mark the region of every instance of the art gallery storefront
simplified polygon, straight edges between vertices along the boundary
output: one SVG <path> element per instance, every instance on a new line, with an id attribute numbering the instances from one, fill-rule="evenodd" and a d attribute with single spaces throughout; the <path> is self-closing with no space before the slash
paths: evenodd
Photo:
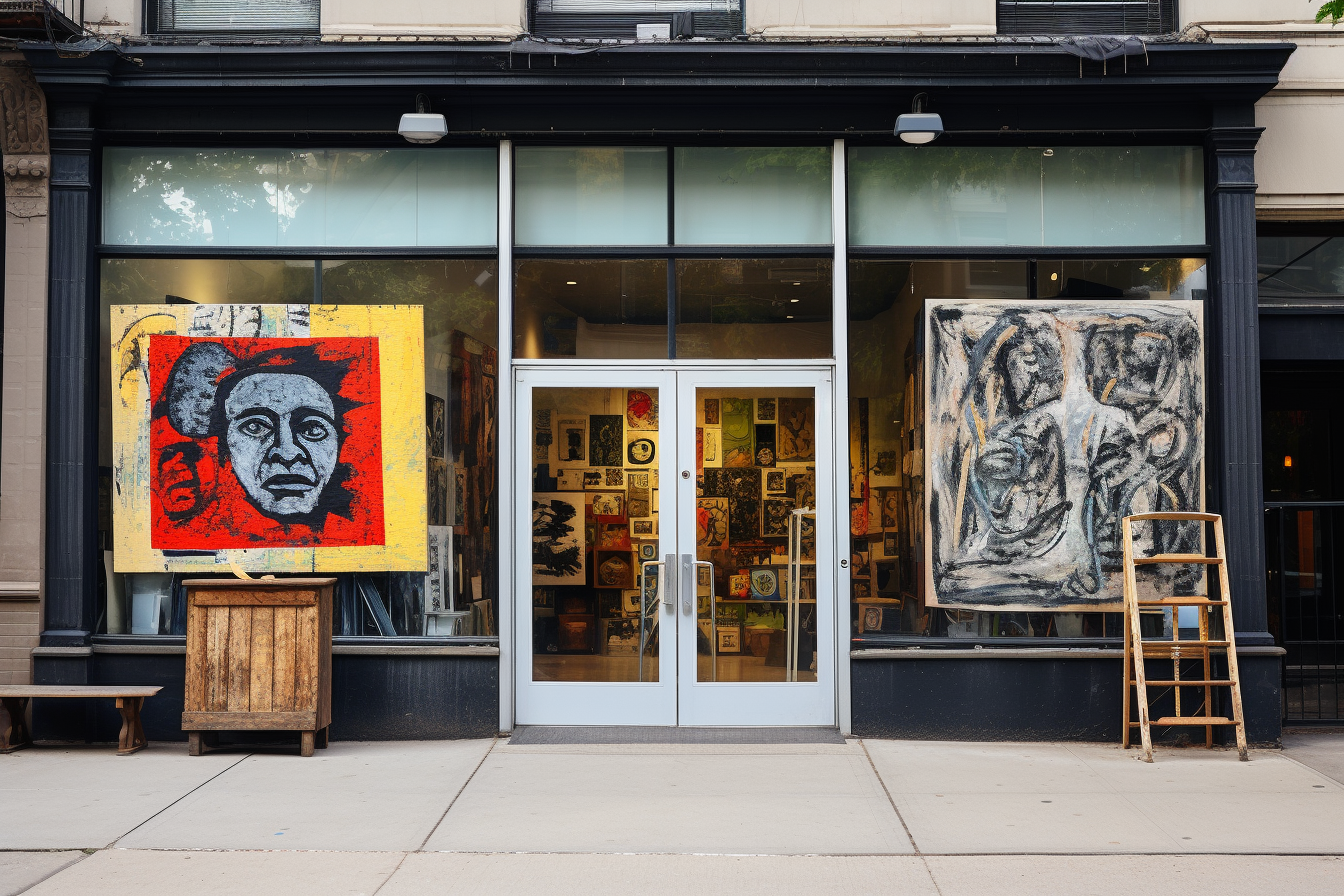
<path id="1" fill-rule="evenodd" d="M 164 684 L 145 714 L 151 738 L 180 738 L 186 576 L 336 573 L 333 736 L 346 739 L 480 736 L 526 724 L 811 725 L 876 736 L 1118 739 L 1121 698 L 1116 523 L 1126 512 L 1211 507 L 1227 519 L 1251 740 L 1278 737 L 1278 654 L 1265 630 L 1258 442 L 1241 420 L 1257 419 L 1252 103 L 1271 87 L 1290 48 L 1166 44 L 1104 71 L 1053 46 L 917 47 L 668 47 L 574 54 L 550 46 L 305 48 L 305 63 L 283 51 L 146 46 L 141 66 L 96 53 L 80 61 L 29 53 L 51 106 L 53 170 L 45 630 L 36 658 L 37 681 Z M 393 130 L 420 92 L 449 117 L 450 135 L 435 146 L 409 147 Z M 948 131 L 928 147 L 893 140 L 891 122 L 922 91 Z M 39 734 L 106 737 L 113 719 L 39 706 Z M 1149 548 L 1197 537 L 1176 529 L 1145 534 Z M 1148 620 L 1155 634 L 1183 624 L 1171 615 Z"/>

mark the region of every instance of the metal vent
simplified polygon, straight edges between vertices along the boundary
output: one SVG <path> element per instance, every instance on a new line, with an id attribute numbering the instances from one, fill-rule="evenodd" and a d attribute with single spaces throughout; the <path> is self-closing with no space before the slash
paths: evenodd
<path id="1" fill-rule="evenodd" d="M 1008 35 L 1162 34 L 1174 32 L 1177 26 L 1176 0 L 997 0 L 998 33 Z"/>
<path id="2" fill-rule="evenodd" d="M 742 33 L 744 25 L 741 0 L 530 0 L 530 32 L 539 37 L 580 39 L 589 38 L 636 39 L 636 25 L 649 24 L 668 24 L 674 37 L 697 37 L 728 38 Z"/>
<path id="3" fill-rule="evenodd" d="M 295 33 L 317 33 L 320 22 L 320 0 L 157 0 L 157 21 L 155 30 L 159 32 L 183 32 L 216 33 L 257 31 Z"/>

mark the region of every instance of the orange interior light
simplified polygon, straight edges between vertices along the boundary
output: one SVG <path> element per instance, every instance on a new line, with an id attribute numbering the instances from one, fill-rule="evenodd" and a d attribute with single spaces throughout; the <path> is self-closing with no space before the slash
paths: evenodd
<path id="1" fill-rule="evenodd" d="M 1283 465 L 1286 468 L 1291 468 L 1293 464 L 1292 456 L 1288 455 L 1284 456 Z"/>

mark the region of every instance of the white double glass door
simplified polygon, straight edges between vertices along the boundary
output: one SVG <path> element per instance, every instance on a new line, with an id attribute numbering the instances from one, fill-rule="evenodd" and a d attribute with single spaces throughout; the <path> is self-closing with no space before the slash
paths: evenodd
<path id="1" fill-rule="evenodd" d="M 835 525 L 831 373 L 826 368 L 526 368 L 516 371 L 515 566 L 516 721 L 521 725 L 835 725 Z"/>

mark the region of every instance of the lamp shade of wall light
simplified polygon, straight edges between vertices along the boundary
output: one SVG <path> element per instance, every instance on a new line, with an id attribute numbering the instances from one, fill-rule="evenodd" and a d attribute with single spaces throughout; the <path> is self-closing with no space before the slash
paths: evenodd
<path id="1" fill-rule="evenodd" d="M 943 125 L 940 114 L 935 113 L 914 112 L 898 115 L 894 130 L 895 136 L 900 137 L 904 142 L 912 144 L 926 144 L 931 142 L 943 133 Z"/>
<path id="2" fill-rule="evenodd" d="M 447 134 L 446 117 L 441 113 L 417 112 L 402 114 L 397 132 L 410 143 L 429 144 L 437 142 Z"/>

